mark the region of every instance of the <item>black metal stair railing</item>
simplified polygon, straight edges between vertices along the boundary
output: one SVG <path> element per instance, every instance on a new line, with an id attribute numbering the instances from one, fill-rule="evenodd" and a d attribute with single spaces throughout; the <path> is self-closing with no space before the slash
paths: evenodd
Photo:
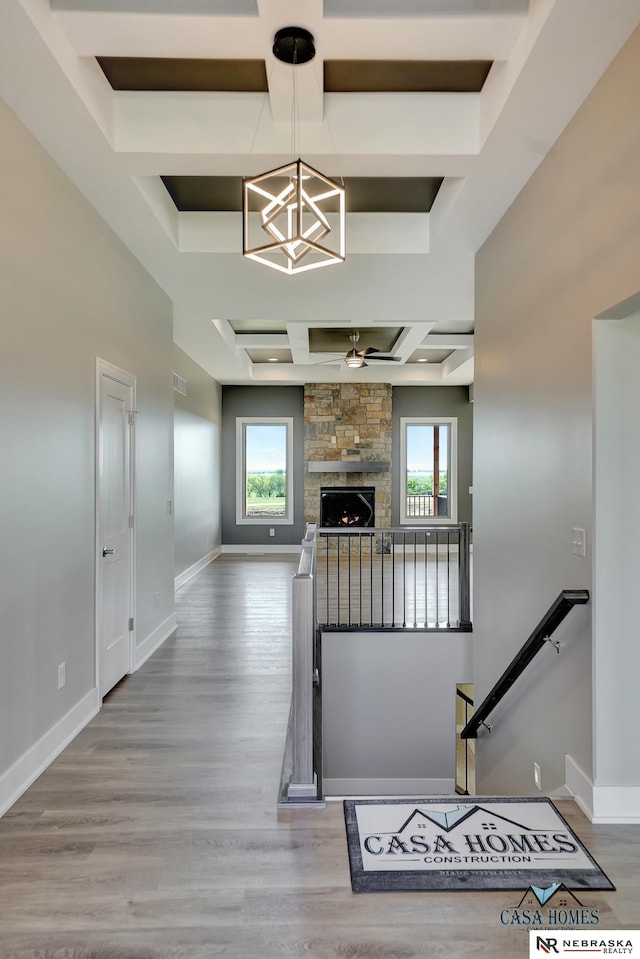
<path id="1" fill-rule="evenodd" d="M 319 625 L 324 629 L 402 629 L 471 631 L 470 550 L 470 528 L 467 523 L 424 527 L 322 527 L 317 531 L 316 586 L 316 609 Z"/>
<path id="2" fill-rule="evenodd" d="M 488 716 L 502 699 L 575 605 L 587 604 L 590 593 L 586 590 L 563 590 L 541 620 L 484 700 L 460 734 L 463 739 L 476 738 L 479 727 L 485 723 Z"/>

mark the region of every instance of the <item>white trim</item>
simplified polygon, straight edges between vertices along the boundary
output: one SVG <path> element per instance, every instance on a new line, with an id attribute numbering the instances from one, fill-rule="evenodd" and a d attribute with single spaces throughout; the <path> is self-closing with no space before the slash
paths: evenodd
<path id="1" fill-rule="evenodd" d="M 300 548 L 295 544 L 274 546 L 264 545 L 231 544 L 220 546 L 221 554 L 228 554 L 241 555 L 246 554 L 250 555 L 269 554 L 289 554 L 298 557 L 300 553 Z"/>
<path id="2" fill-rule="evenodd" d="M 451 779 L 323 779 L 323 794 L 328 801 L 333 796 L 367 797 L 378 796 L 408 796 L 455 795 L 455 781 Z"/>
<path id="3" fill-rule="evenodd" d="M 194 564 L 184 570 L 175 577 L 174 586 L 174 590 L 177 591 L 218 557 L 222 551 L 222 547 L 217 547 L 216 549 L 208 553 Z"/>
<path id="4" fill-rule="evenodd" d="M 640 824 L 640 785 L 602 785 L 594 784 L 569 755 L 565 754 L 565 777 L 566 785 L 578 805 L 593 824 Z"/>
<path id="5" fill-rule="evenodd" d="M 593 821 L 593 782 L 575 762 L 570 755 L 565 754 L 565 783 L 566 787 L 575 800 L 577 804 L 591 821 Z"/>
<path id="6" fill-rule="evenodd" d="M 150 657 L 177 629 L 177 620 L 175 611 L 164 621 L 151 632 L 140 644 L 135 647 L 134 654 L 134 658 L 133 671 L 138 670 Z"/>
<path id="7" fill-rule="evenodd" d="M 97 687 L 91 690 L 59 720 L 0 776 L 0 817 L 6 812 L 35 781 L 100 710 L 100 701 Z"/>
<path id="8" fill-rule="evenodd" d="M 238 416 L 236 420 L 236 525 L 278 526 L 287 525 L 293 525 L 294 519 L 293 484 L 293 439 L 294 417 L 268 417 Z M 286 492 L 285 496 L 286 508 L 286 515 L 282 517 L 248 517 L 244 515 L 245 495 L 245 427 L 254 425 L 282 425 L 286 427 Z"/>
<path id="9" fill-rule="evenodd" d="M 435 525 L 453 525 L 457 523 L 458 503 L 458 437 L 457 432 L 458 418 L 453 416 L 424 416 L 422 417 L 400 417 L 400 471 L 399 492 L 400 500 L 399 507 L 400 525 L 427 527 Z M 405 496 L 406 486 L 406 425 L 441 425 L 446 424 L 449 428 L 448 460 L 447 469 L 449 516 L 419 517 L 407 517 L 406 512 L 406 500 Z"/>
<path id="10" fill-rule="evenodd" d="M 640 785 L 613 785 L 601 786 L 596 784 L 593 788 L 593 814 L 590 820 L 596 824 L 640 824 Z"/>

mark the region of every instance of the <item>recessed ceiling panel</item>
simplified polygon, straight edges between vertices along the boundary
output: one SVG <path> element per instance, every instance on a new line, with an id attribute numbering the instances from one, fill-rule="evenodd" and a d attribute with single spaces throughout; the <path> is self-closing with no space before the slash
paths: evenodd
<path id="1" fill-rule="evenodd" d="M 356 330 L 352 328 L 332 328 L 309 328 L 309 352 L 346 353 L 352 346 L 349 336 L 359 331 L 359 339 L 356 345 L 356 350 L 363 350 L 367 348 L 374 348 L 383 353 L 387 353 L 391 351 L 398 337 L 402 331 L 403 327 L 363 327 Z"/>
<path id="2" fill-rule="evenodd" d="M 344 181 L 346 192 L 346 207 L 348 213 L 382 212 L 399 213 L 426 213 L 430 211 L 443 179 L 436 177 L 408 178 L 390 177 L 370 178 L 346 177 Z M 242 177 L 231 177 L 167 175 L 160 177 L 179 212 L 203 212 L 242 211 Z"/>
<path id="3" fill-rule="evenodd" d="M 284 333 L 287 329 L 287 325 L 285 321 L 276 321 L 270 320 L 266 321 L 254 320 L 233 319 L 228 321 L 229 325 L 235 333 L 246 333 L 259 334 L 263 335 L 273 333 Z"/>
<path id="4" fill-rule="evenodd" d="M 428 213 L 431 208 L 443 181 L 441 177 L 404 178 L 396 177 L 346 177 L 345 181 L 347 213 L 375 212 L 408 213 Z"/>
<path id="5" fill-rule="evenodd" d="M 433 349 L 418 349 L 410 356 L 407 362 L 410 363 L 441 363 L 450 356 L 453 351 L 445 349 L 441 350 Z"/>
<path id="6" fill-rule="evenodd" d="M 481 91 L 492 64 L 485 60 L 442 61 L 390 60 L 325 60 L 324 65 L 324 88 L 327 93 L 414 92 L 476 93 Z"/>
<path id="7" fill-rule="evenodd" d="M 525 14 L 528 10 L 530 0 L 395 0 L 391 11 L 389 0 L 324 0 L 324 16 L 339 18 L 383 18 L 392 15 L 396 18 L 416 18 L 440 15 Z"/>
<path id="8" fill-rule="evenodd" d="M 116 13 L 173 14 L 193 15 L 258 17 L 257 0 L 50 0 L 52 9 L 59 10 Z"/>
<path id="9" fill-rule="evenodd" d="M 182 176 L 162 176 L 161 178 L 177 209 L 181 212 L 205 212 L 238 211 L 242 210 L 242 177 Z"/>
<path id="10" fill-rule="evenodd" d="M 279 349 L 275 350 L 265 349 L 250 349 L 246 351 L 251 360 L 255 364 L 272 363 L 274 366 L 277 363 L 292 363 L 292 355 L 290 350 L 285 350 Z"/>
<path id="11" fill-rule="evenodd" d="M 117 57 L 99 56 L 97 60 L 113 90 L 203 92 L 267 92 L 268 88 L 265 61 L 260 59 L 220 59 Z"/>

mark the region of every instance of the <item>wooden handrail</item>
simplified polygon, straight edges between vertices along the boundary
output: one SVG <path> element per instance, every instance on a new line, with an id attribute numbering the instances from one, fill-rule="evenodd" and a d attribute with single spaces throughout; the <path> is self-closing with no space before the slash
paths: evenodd
<path id="1" fill-rule="evenodd" d="M 495 707 L 505 695 L 574 606 L 588 603 L 590 593 L 586 590 L 563 590 L 541 620 L 484 700 L 460 734 L 462 739 L 477 738 L 477 731 Z"/>

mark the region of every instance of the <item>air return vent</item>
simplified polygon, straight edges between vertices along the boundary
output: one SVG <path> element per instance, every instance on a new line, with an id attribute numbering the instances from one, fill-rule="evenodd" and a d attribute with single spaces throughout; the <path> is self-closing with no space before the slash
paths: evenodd
<path id="1" fill-rule="evenodd" d="M 173 383 L 174 391 L 184 396 L 188 395 L 187 394 L 187 383 L 186 379 L 173 372 Z"/>

